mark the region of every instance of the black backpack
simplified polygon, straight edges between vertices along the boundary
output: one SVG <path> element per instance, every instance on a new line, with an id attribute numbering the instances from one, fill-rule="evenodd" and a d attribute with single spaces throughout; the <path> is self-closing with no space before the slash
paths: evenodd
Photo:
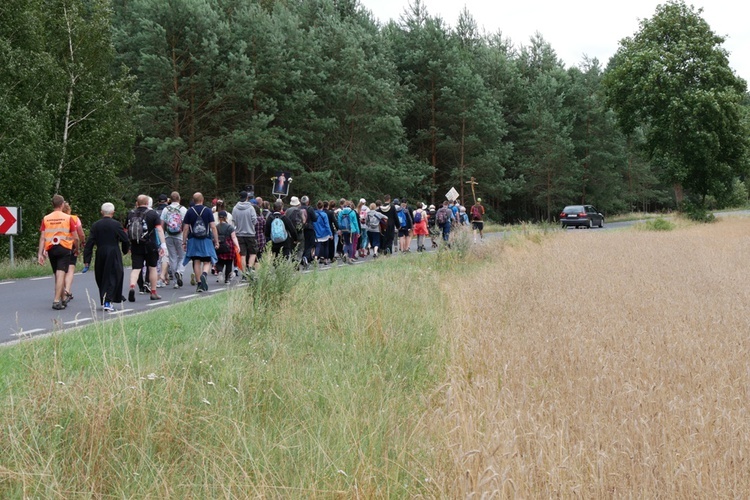
<path id="1" fill-rule="evenodd" d="M 138 208 L 131 212 L 131 217 L 129 218 L 128 231 L 128 236 L 131 242 L 138 244 L 144 243 L 148 240 L 149 234 L 147 223 L 145 219 L 145 215 L 148 209 L 144 210 Z"/>

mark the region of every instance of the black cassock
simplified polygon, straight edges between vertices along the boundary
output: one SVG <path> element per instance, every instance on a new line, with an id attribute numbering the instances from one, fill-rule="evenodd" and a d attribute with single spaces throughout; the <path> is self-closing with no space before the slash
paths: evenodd
<path id="1" fill-rule="evenodd" d="M 84 263 L 90 263 L 94 245 L 97 247 L 94 270 L 96 282 L 99 290 L 100 300 L 102 304 L 106 301 L 122 303 L 125 299 L 122 293 L 124 276 L 122 255 L 128 252 L 130 244 L 128 237 L 121 223 L 110 217 L 103 217 L 92 225 L 84 251 Z"/>

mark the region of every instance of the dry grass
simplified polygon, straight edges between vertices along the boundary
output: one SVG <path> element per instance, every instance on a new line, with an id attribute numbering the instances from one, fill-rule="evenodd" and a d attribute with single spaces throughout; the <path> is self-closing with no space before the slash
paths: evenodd
<path id="1" fill-rule="evenodd" d="M 701 225 L 670 232 L 570 232 L 544 241 L 541 245 L 506 246 L 496 263 L 451 281 L 451 289 L 468 291 L 453 295 L 452 362 L 444 389 L 433 398 L 434 406 L 423 424 L 434 431 L 445 459 L 432 478 L 442 495 L 453 498 L 487 496 L 529 498 L 562 497 L 706 498 L 747 497 L 750 493 L 750 417 L 747 406 L 750 401 L 750 319 L 748 265 L 750 261 L 750 220 L 731 219 L 710 225 Z"/>

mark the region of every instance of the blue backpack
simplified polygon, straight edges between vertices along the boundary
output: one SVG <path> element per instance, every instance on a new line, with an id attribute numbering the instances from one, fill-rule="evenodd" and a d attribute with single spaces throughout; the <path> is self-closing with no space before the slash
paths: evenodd
<path id="1" fill-rule="evenodd" d="M 407 226 L 407 219 L 406 214 L 404 209 L 397 211 L 397 215 L 400 223 L 401 228 L 406 228 Z"/>
<path id="2" fill-rule="evenodd" d="M 271 224 L 271 238 L 272 242 L 277 244 L 284 243 L 288 238 L 288 233 L 285 226 L 284 221 L 282 220 L 280 215 L 276 215 L 273 220 Z"/>
<path id="3" fill-rule="evenodd" d="M 351 222 L 350 218 L 351 210 L 347 212 L 341 212 L 339 220 L 339 229 L 343 232 L 351 232 Z"/>

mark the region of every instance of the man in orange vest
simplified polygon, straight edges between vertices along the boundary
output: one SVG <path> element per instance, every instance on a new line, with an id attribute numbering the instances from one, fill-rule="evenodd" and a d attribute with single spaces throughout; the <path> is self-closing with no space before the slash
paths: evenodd
<path id="1" fill-rule="evenodd" d="M 52 199 L 53 211 L 44 217 L 40 229 L 41 233 L 39 242 L 38 257 L 38 263 L 42 266 L 48 257 L 55 276 L 54 296 L 52 308 L 56 310 L 63 310 L 67 305 L 67 298 L 63 296 L 66 275 L 72 255 L 79 247 L 79 241 L 76 224 L 73 218 L 63 211 L 65 200 L 61 195 L 54 195 Z"/>

